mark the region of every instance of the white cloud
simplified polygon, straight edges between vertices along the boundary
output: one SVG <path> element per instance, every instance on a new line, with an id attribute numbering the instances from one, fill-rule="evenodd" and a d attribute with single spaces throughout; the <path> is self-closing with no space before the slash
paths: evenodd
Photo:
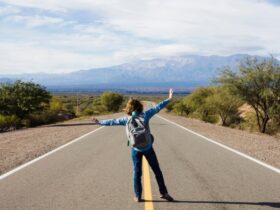
<path id="1" fill-rule="evenodd" d="M 50 17 L 46 16 L 27 16 L 15 15 L 13 16 L 9 16 L 3 20 L 5 21 L 3 22 L 9 22 L 21 24 L 25 24 L 26 26 L 30 28 L 35 27 L 46 25 L 59 24 L 65 24 L 63 19 L 59 18 Z"/>
<path id="2" fill-rule="evenodd" d="M 11 14 L 15 14 L 20 12 L 20 9 L 12 6 L 2 6 L 4 7 L 0 7 L 0 16 L 10 15 Z"/>
<path id="3" fill-rule="evenodd" d="M 54 17 L 43 14 L 29 15 L 18 14 L 18 11 L 11 11 L 16 6 L 7 6 L 5 10 L 0 8 L 3 14 L 8 15 L 5 19 L 6 23 L 23 23 L 28 29 L 20 28 L 16 29 L 20 34 L 23 30 L 32 29 L 28 33 L 31 38 L 23 37 L 16 41 L 22 46 L 32 39 L 32 46 L 28 50 L 33 53 L 28 53 L 21 58 L 17 58 L 10 54 L 10 60 L 28 60 L 29 69 L 38 69 L 40 63 L 31 62 L 32 54 L 38 51 L 38 59 L 44 64 L 44 57 L 51 52 L 62 59 L 50 59 L 46 69 L 53 71 L 58 71 L 57 65 L 66 70 L 78 69 L 92 66 L 106 66 L 137 59 L 145 59 L 181 53 L 214 54 L 226 55 L 236 53 L 246 53 L 264 55 L 271 53 L 279 55 L 280 44 L 279 40 L 280 34 L 279 22 L 280 18 L 280 7 L 263 0 L 214 0 L 210 1 L 206 0 L 187 1 L 183 0 L 144 0 L 140 1 L 122 0 L 52 0 L 44 1 L 22 0 L 4 0 L 4 2 L 24 8 L 30 7 L 56 13 Z M 85 12 L 97 16 L 96 20 L 83 22 L 79 16 L 70 17 L 73 11 Z M 36 27 L 49 25 L 60 26 L 55 32 L 41 31 L 36 31 Z M 9 45 L 9 51 L 21 50 L 16 45 Z M 90 55 L 96 55 L 96 62 L 88 62 Z M 67 62 L 66 58 L 76 60 Z M 17 62 L 12 62 L 15 67 Z M 67 20 L 63 18 L 67 15 Z"/>
<path id="4" fill-rule="evenodd" d="M 46 72 L 59 73 L 69 71 L 67 72 L 82 69 L 88 69 L 94 67 L 98 67 L 102 66 L 106 62 L 110 62 L 108 58 L 109 57 L 97 55 L 87 55 L 55 49 L 44 48 L 35 46 L 31 43 L 20 44 L 16 43 L 0 43 L 1 67 L 0 74 L 8 74 L 32 72 Z"/>
<path id="5" fill-rule="evenodd" d="M 148 49 L 144 47 L 135 48 L 130 50 L 123 51 L 119 51 L 115 53 L 114 54 L 114 58 L 117 60 L 133 61 L 139 59 L 150 59 L 159 57 L 170 56 L 179 54 L 184 53 L 194 53 L 196 49 L 191 46 L 186 45 L 168 44 L 167 45 L 163 45 L 158 47 L 150 48 Z"/>

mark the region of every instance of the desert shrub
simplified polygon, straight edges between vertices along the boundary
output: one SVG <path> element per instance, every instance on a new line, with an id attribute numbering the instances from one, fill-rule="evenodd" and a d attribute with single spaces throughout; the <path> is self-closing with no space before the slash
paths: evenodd
<path id="1" fill-rule="evenodd" d="M 83 110 L 82 114 L 85 115 L 92 115 L 96 113 L 94 111 L 93 108 L 85 108 L 87 109 Z"/>
<path id="2" fill-rule="evenodd" d="M 199 88 L 183 99 L 183 103 L 188 107 L 189 113 L 193 117 L 198 118 L 204 121 L 213 123 L 218 121 L 216 115 L 215 117 L 215 112 L 213 112 L 212 106 L 210 106 L 206 99 L 214 94 L 214 88 L 208 87 L 209 88 L 203 87 L 203 88 Z"/>
<path id="3" fill-rule="evenodd" d="M 28 119 L 22 119 L 21 122 L 21 127 L 30 127 L 30 120 Z"/>
<path id="4" fill-rule="evenodd" d="M 176 100 L 172 100 L 171 103 L 170 101 L 166 107 L 167 112 L 171 112 L 174 108 L 174 105 L 180 102 L 181 101 Z"/>
<path id="5" fill-rule="evenodd" d="M 192 111 L 191 107 L 190 107 L 182 101 L 179 101 L 173 105 L 173 111 L 177 114 L 182 116 L 186 115 L 184 116 L 188 116 L 191 112 Z"/>
<path id="6" fill-rule="evenodd" d="M 272 117 L 271 117 L 274 124 L 280 126 L 280 104 L 275 104 L 273 108 L 272 115 Z"/>
<path id="7" fill-rule="evenodd" d="M 51 97 L 49 92 L 43 87 L 39 85 L 32 82 L 28 82 L 16 81 L 15 83 L 9 84 L 5 84 L 0 86 L 0 114 L 9 116 L 14 115 L 20 118 L 20 119 L 24 119 L 28 114 L 35 112 L 44 110 L 48 105 Z"/>
<path id="8" fill-rule="evenodd" d="M 59 97 L 55 96 L 53 96 L 50 101 L 50 104 L 49 109 L 54 112 L 58 113 L 59 111 L 63 110 L 63 103 Z"/>
<path id="9" fill-rule="evenodd" d="M 13 115 L 9 116 L 0 115 L 0 132 L 7 131 L 9 130 L 18 128 L 20 125 L 20 120 L 17 116 Z"/>
<path id="10" fill-rule="evenodd" d="M 272 57 L 270 59 L 266 59 L 248 58 L 241 63 L 238 72 L 235 72 L 230 69 L 226 68 L 221 71 L 219 76 L 217 82 L 226 86 L 235 94 L 241 98 L 252 107 L 255 111 L 258 127 L 260 132 L 265 133 L 269 122 L 273 117 L 273 111 L 278 104 L 280 104 L 280 67 L 278 62 Z"/>
<path id="11" fill-rule="evenodd" d="M 251 132 L 255 132 L 258 131 L 258 126 L 257 119 L 255 115 L 255 113 L 248 113 L 244 119 L 242 120 L 240 124 L 235 127 L 238 128 L 242 130 L 246 130 Z"/>
<path id="12" fill-rule="evenodd" d="M 219 87 L 215 87 L 213 90 L 213 94 L 208 97 L 207 96 L 206 102 L 207 106 L 211 109 L 213 113 L 218 114 L 221 120 L 223 126 L 228 126 L 232 124 L 236 123 L 240 121 L 239 112 L 238 108 L 243 104 L 243 101 L 237 96 L 231 93 L 226 87 L 221 86 Z"/>
<path id="13" fill-rule="evenodd" d="M 108 112 L 106 108 L 102 103 L 101 101 L 101 97 L 98 97 L 94 99 L 92 105 L 93 106 L 89 109 L 91 109 L 93 113 L 91 114 L 96 115 L 97 115 Z"/>
<path id="14" fill-rule="evenodd" d="M 76 105 L 75 105 L 71 103 L 63 103 L 63 110 L 72 111 L 70 112 L 75 112 L 76 110 Z"/>
<path id="15" fill-rule="evenodd" d="M 203 117 L 202 120 L 206 122 L 215 124 L 219 122 L 219 116 L 215 114 L 208 114 L 208 115 Z"/>
<path id="16" fill-rule="evenodd" d="M 58 112 L 56 112 L 49 110 L 43 110 L 45 111 L 33 113 L 28 116 L 27 118 L 29 121 L 29 126 L 31 126 L 31 127 L 45 124 L 52 123 L 59 121 L 58 118 Z"/>
<path id="17" fill-rule="evenodd" d="M 112 112 L 114 112 L 119 111 L 121 106 L 124 99 L 123 96 L 117 93 L 110 92 L 106 92 L 102 94 L 100 98 L 101 102 L 101 105 L 103 105 L 107 111 Z"/>

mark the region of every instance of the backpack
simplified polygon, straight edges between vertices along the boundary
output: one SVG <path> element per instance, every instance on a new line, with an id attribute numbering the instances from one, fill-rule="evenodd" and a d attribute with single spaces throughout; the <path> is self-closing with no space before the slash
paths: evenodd
<path id="1" fill-rule="evenodd" d="M 144 120 L 144 118 L 139 116 L 133 116 L 128 120 L 126 128 L 126 131 L 128 139 L 128 144 L 135 148 L 140 149 L 144 148 L 152 142 L 150 141 L 152 141 L 149 127 L 145 125 Z"/>

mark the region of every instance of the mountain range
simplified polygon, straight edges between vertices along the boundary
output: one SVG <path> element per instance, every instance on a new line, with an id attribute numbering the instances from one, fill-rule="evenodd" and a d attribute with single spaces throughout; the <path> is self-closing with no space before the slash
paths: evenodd
<path id="1" fill-rule="evenodd" d="M 199 86 L 211 84 L 211 80 L 217 76 L 219 69 L 227 66 L 236 71 L 241 61 L 250 56 L 246 54 L 236 54 L 229 56 L 211 56 L 189 55 L 174 56 L 148 60 L 141 60 L 110 67 L 89 69 L 76 71 L 69 73 L 56 74 L 40 73 L 29 74 L 9 75 L 0 75 L 0 83 L 13 81 L 14 80 L 20 79 L 24 81 L 32 81 L 40 84 L 52 89 L 91 89 L 114 88 L 124 89 L 127 88 L 164 88 L 168 87 L 187 88 L 193 88 Z"/>

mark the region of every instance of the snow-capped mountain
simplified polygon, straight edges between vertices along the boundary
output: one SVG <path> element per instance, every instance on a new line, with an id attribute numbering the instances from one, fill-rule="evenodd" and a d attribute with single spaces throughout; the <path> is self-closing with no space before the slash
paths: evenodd
<path id="1" fill-rule="evenodd" d="M 142 60 L 111 67 L 93 69 L 76 71 L 71 73 L 59 74 L 48 74 L 44 73 L 32 74 L 10 75 L 3 75 L 2 77 L 13 79 L 32 80 L 48 87 L 57 87 L 61 86 L 74 87 L 116 87 L 120 88 L 133 87 L 166 87 L 170 86 L 177 87 L 192 87 L 209 84 L 213 78 L 217 75 L 219 69 L 228 66 L 236 70 L 241 60 L 242 60 L 249 56 L 244 54 L 235 54 L 237 55 L 225 56 L 209 56 L 189 55 L 168 57 L 150 60 Z"/>

